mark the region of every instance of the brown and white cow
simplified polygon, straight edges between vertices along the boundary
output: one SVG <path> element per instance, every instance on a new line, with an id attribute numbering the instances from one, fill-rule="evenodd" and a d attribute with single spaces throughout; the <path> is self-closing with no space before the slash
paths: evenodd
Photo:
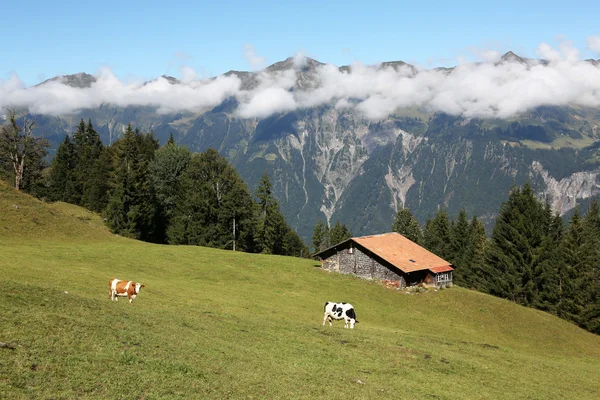
<path id="1" fill-rule="evenodd" d="M 118 301 L 118 297 L 123 297 L 127 296 L 130 303 L 137 295 L 141 289 L 145 287 L 145 285 L 131 281 L 125 281 L 114 278 L 109 281 L 109 296 L 111 300 Z"/>

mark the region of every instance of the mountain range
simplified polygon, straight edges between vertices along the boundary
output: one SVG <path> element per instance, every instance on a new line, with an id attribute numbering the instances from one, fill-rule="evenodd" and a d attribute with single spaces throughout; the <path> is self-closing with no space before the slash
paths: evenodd
<path id="1" fill-rule="evenodd" d="M 263 116 L 248 116 L 240 113 L 240 98 L 228 96 L 216 106 L 201 109 L 164 112 L 151 105 L 131 105 L 119 106 L 108 103 L 59 115 L 36 113 L 37 132 L 50 140 L 54 149 L 66 135 L 73 132 L 80 119 L 91 120 L 105 143 L 115 142 L 129 122 L 144 131 L 152 131 L 163 144 L 172 132 L 177 142 L 197 152 L 214 147 L 231 162 L 253 190 L 266 170 L 271 177 L 274 192 L 288 222 L 307 242 L 318 220 L 346 223 L 354 236 L 390 231 L 396 210 L 409 206 L 421 223 L 444 206 L 452 217 L 462 208 L 482 218 L 489 228 L 512 185 L 530 181 L 540 198 L 548 199 L 555 211 L 566 215 L 578 204 L 583 205 L 600 192 L 600 108 L 593 104 L 558 104 L 554 101 L 521 110 L 507 116 L 454 114 L 418 105 L 397 107 L 385 115 L 374 118 L 360 113 L 356 107 L 344 107 L 332 101 L 321 102 L 311 106 L 284 108 Z M 294 70 L 293 81 L 286 91 L 315 93 L 324 84 L 318 72 L 325 64 L 309 58 L 289 58 L 257 72 L 229 71 L 221 77 L 238 77 L 241 90 L 251 91 L 260 86 L 266 76 L 281 77 L 287 71 Z M 84 90 L 92 87 L 98 79 L 92 75 L 81 73 L 56 77 L 41 83 L 37 87 L 57 83 Z M 419 73 L 417 67 L 400 61 L 377 64 L 376 70 L 394 70 L 409 79 Z M 548 61 L 525 59 L 509 51 L 494 64 L 548 65 Z M 161 79 L 176 87 L 187 85 L 181 79 L 163 75 Z M 352 74 L 356 65 L 336 67 L 340 73 Z M 457 73 L 454 68 L 438 68 L 434 70 L 449 75 Z M 600 60 L 585 60 L 591 66 L 600 67 Z M 349 95 L 349 104 L 355 100 Z"/>

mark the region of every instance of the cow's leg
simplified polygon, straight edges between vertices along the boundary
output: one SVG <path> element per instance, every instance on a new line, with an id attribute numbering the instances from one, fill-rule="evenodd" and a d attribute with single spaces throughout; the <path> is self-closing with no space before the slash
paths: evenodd
<path id="1" fill-rule="evenodd" d="M 346 318 L 344 318 L 345 323 L 344 328 L 348 328 L 349 320 Z"/>
<path id="2" fill-rule="evenodd" d="M 333 319 L 330 315 L 328 318 L 330 326 L 332 326 L 332 323 Z"/>
<path id="3" fill-rule="evenodd" d="M 323 323 L 323 325 L 324 327 L 328 318 L 328 316 L 326 313 L 324 316 Z"/>

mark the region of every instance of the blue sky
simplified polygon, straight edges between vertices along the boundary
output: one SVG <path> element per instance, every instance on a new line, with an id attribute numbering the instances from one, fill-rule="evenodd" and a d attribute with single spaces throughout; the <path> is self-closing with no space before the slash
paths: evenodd
<path id="1" fill-rule="evenodd" d="M 101 2 L 83 2 L 79 0 L 35 1 L 5 1 L 0 8 L 0 38 L 4 38 L 0 56 L 0 81 L 16 73 L 28 86 L 56 75 L 80 72 L 96 73 L 103 66 L 109 67 L 121 80 L 133 77 L 147 79 L 164 74 L 178 76 L 181 64 L 191 67 L 201 76 L 213 76 L 231 69 L 247 70 L 252 68 L 245 53 L 245 45 L 251 45 L 267 65 L 299 52 L 322 61 L 342 65 L 356 60 L 369 64 L 389 60 L 402 60 L 424 66 L 454 65 L 460 56 L 472 56 L 472 49 L 512 50 L 521 55 L 535 57 L 535 50 L 542 41 L 557 47 L 561 35 L 581 51 L 582 58 L 600 58 L 586 48 L 586 37 L 600 34 L 600 4 L 596 1 L 506 1 L 502 2 L 466 1 L 422 1 L 414 2 L 388 1 L 295 1 L 169 1 L 105 0 Z"/>

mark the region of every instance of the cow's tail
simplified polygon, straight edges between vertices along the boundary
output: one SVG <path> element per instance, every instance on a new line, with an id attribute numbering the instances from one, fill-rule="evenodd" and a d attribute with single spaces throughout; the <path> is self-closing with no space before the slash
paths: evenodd
<path id="1" fill-rule="evenodd" d="M 326 312 L 326 308 L 329 303 L 330 302 L 326 302 L 324 306 L 324 312 Z"/>

